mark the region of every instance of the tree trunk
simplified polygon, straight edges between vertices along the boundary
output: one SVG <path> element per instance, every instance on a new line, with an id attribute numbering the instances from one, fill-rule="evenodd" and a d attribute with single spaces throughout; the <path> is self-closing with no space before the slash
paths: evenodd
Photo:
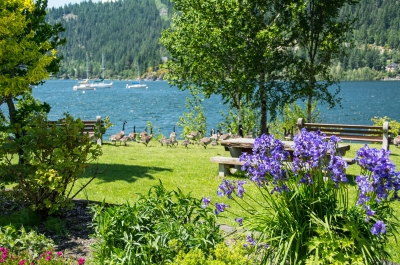
<path id="1" fill-rule="evenodd" d="M 14 128 L 13 129 L 15 133 L 15 139 L 17 139 L 21 138 L 21 134 L 16 127 L 15 124 L 18 123 L 16 116 L 17 112 L 13 100 L 12 96 L 7 96 L 5 99 L 6 102 L 8 107 L 9 113 L 10 122 L 10 126 Z M 19 148 L 18 151 L 19 160 L 19 164 L 24 164 L 24 160 L 23 157 L 24 153 L 22 149 Z"/>
<path id="2" fill-rule="evenodd" d="M 264 134 L 268 134 L 267 119 L 267 104 L 264 79 L 264 73 L 261 74 L 261 79 L 259 83 L 259 88 L 261 108 L 260 128 L 260 135 Z"/>

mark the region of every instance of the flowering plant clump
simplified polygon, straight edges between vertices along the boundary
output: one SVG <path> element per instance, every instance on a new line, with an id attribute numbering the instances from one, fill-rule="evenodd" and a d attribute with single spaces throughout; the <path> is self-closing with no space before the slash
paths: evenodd
<path id="1" fill-rule="evenodd" d="M 241 207 L 241 216 L 235 218 L 236 222 L 247 231 L 247 240 L 246 247 L 251 246 L 258 252 L 260 263 L 267 264 L 328 264 L 332 263 L 349 264 L 381 264 L 382 260 L 388 258 L 388 254 L 385 250 L 388 232 L 392 231 L 394 226 L 391 222 L 392 213 L 389 203 L 398 199 L 399 181 L 399 174 L 389 159 L 389 152 L 370 148 L 366 146 L 358 151 L 356 160 L 361 167 L 361 173 L 354 181 L 346 175 L 347 164 L 335 150 L 341 138 L 333 136 L 328 138 L 319 132 L 308 132 L 304 129 L 295 137 L 292 155 L 286 150 L 284 144 L 270 135 L 263 135 L 255 140 L 251 154 L 243 154 L 240 159 L 245 162 L 242 168 L 246 173 L 247 181 L 231 181 L 224 178 L 217 192 L 218 196 L 225 196 Z M 225 211 L 234 211 L 230 205 L 217 202 L 215 212 L 219 214 Z M 211 198 L 207 198 L 207 204 L 211 203 Z"/>
<path id="2" fill-rule="evenodd" d="M 8 249 L 4 247 L 0 247 L 0 263 L 5 265 L 9 264 L 28 265 L 69 265 L 76 264 L 81 265 L 85 264 L 85 259 L 80 257 L 77 261 L 73 259 L 64 257 L 63 252 L 59 251 L 58 252 L 48 251 L 42 254 L 38 257 L 34 258 L 30 255 L 29 251 L 24 251 L 17 253 L 19 254 L 11 253 Z"/>

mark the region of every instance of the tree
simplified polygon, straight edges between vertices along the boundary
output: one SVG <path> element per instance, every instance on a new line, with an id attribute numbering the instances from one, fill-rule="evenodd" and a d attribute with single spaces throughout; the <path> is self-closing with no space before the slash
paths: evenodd
<path id="1" fill-rule="evenodd" d="M 279 93 L 272 93 L 273 88 L 280 87 L 276 81 L 279 77 L 282 81 L 282 76 L 276 74 L 286 60 L 278 56 L 282 56 L 287 38 L 283 37 L 286 32 L 280 26 L 288 24 L 278 22 L 283 18 L 287 18 L 280 13 L 288 10 L 290 6 L 273 1 L 210 1 L 201 0 L 187 1 L 178 0 L 174 2 L 175 13 L 172 19 L 173 23 L 171 28 L 163 31 L 161 40 L 173 58 L 165 64 L 169 71 L 166 80 L 180 89 L 190 89 L 193 85 L 200 88 L 207 98 L 212 94 L 219 94 L 225 102 L 230 104 L 237 110 L 238 120 L 238 133 L 243 136 L 241 131 L 242 125 L 241 105 L 245 102 L 257 99 L 257 106 L 261 108 L 261 133 L 266 132 L 267 95 L 274 95 L 272 102 L 278 98 L 288 99 Z M 274 84 L 269 87 L 265 84 Z"/>
<path id="2" fill-rule="evenodd" d="M 339 103 L 341 99 L 336 98 L 340 90 L 339 85 L 333 94 L 327 89 L 334 84 L 338 85 L 339 79 L 333 77 L 330 73 L 330 67 L 334 59 L 339 58 L 345 54 L 348 47 L 344 44 L 352 44 L 349 40 L 349 32 L 352 28 L 354 20 L 347 16 L 339 20 L 338 18 L 340 9 L 346 5 L 354 5 L 358 0 L 308 0 L 303 2 L 301 7 L 294 14 L 293 19 L 296 24 L 296 30 L 292 32 L 296 34 L 297 43 L 301 53 L 298 54 L 298 66 L 297 75 L 295 79 L 300 89 L 300 98 L 307 100 L 307 120 L 311 122 L 311 112 L 313 99 L 318 99 L 319 102 L 327 102 L 331 108 Z"/>
<path id="3" fill-rule="evenodd" d="M 8 107 L 10 122 L 10 126 L 15 129 L 20 128 L 15 106 L 14 99 L 19 96 L 31 92 L 32 86 L 43 82 L 42 80 L 48 77 L 50 73 L 54 73 L 58 71 L 61 58 L 56 56 L 57 52 L 55 49 L 58 45 L 64 45 L 67 40 L 59 38 L 58 34 L 64 30 L 61 24 L 50 25 L 45 22 L 47 0 L 39 0 L 35 3 L 21 0 L 9 1 L 0 0 L 4 8 L 0 9 L 0 25 L 1 29 L 0 36 L 0 63 L 2 66 L 0 70 L 0 104 L 5 102 Z M 21 135 L 21 130 L 15 130 L 14 132 L 17 138 Z"/>

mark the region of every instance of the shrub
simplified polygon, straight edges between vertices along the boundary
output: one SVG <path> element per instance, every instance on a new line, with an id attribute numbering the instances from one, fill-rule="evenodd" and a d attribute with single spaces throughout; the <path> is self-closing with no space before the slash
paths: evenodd
<path id="1" fill-rule="evenodd" d="M 222 240 L 216 221 L 216 216 L 209 208 L 203 209 L 201 205 L 201 201 L 183 193 L 178 188 L 178 191 L 167 191 L 161 183 L 152 187 L 146 196 L 140 194 L 140 199 L 132 206 L 128 204 L 110 207 L 100 206 L 93 206 L 92 209 L 94 213 L 93 222 L 96 237 L 101 240 L 95 245 L 93 257 L 100 264 L 164 264 L 168 261 L 172 261 L 179 252 L 197 248 L 207 255 L 214 246 Z"/>
<path id="2" fill-rule="evenodd" d="M 224 180 L 219 187 L 218 194 L 233 200 L 245 210 L 244 215 L 235 219 L 248 233 L 248 244 L 265 249 L 260 256 L 262 264 L 379 264 L 389 256 L 384 247 L 388 241 L 387 233 L 393 233 L 395 226 L 390 203 L 398 198 L 397 194 L 400 187 L 399 173 L 389 159 L 389 151 L 372 149 L 367 146 L 358 151 L 356 160 L 362 169 L 360 175 L 355 179 L 357 196 L 351 196 L 352 185 L 345 173 L 346 163 L 341 157 L 335 155 L 335 147 L 340 140 L 333 135 L 329 140 L 319 133 L 310 133 L 305 130 L 295 136 L 293 158 L 285 151 L 283 143 L 272 136 L 263 135 L 255 140 L 252 154 L 243 154 L 240 159 L 245 162 L 243 168 L 247 173 L 249 182 Z M 223 203 L 216 203 L 216 213 L 227 211 L 230 206 Z M 247 188 L 256 191 L 256 193 L 246 192 Z M 251 189 L 250 183 L 255 186 Z"/>
<path id="3" fill-rule="evenodd" d="M 0 159 L 3 163 L 4 173 L 9 176 L 12 175 L 13 181 L 18 184 L 14 187 L 15 194 L 19 194 L 21 200 L 26 202 L 36 211 L 40 212 L 44 215 L 50 214 L 56 211 L 62 207 L 70 206 L 72 197 L 73 198 L 96 177 L 97 170 L 94 169 L 94 176 L 74 193 L 72 193 L 76 180 L 84 173 L 86 168 L 90 167 L 92 162 L 96 161 L 101 154 L 101 146 L 93 144 L 91 137 L 87 134 L 83 133 L 84 124 L 79 119 L 75 120 L 67 114 L 65 119 L 56 124 L 49 125 L 47 119 L 40 115 L 30 117 L 30 122 L 23 127 L 19 129 L 21 137 L 17 138 L 12 141 L 4 143 L 0 146 Z M 20 155 L 20 163 L 16 163 L 14 157 Z M 6 177 L 2 174 L 0 178 Z"/>

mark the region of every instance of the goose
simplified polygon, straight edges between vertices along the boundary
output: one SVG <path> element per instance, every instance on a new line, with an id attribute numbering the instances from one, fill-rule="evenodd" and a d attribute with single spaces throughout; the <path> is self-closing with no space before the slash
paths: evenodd
<path id="1" fill-rule="evenodd" d="M 283 130 L 284 128 L 284 136 L 285 140 L 288 140 L 289 141 L 293 139 L 293 128 L 290 128 L 288 131 L 284 126 Z"/>
<path id="2" fill-rule="evenodd" d="M 216 134 L 214 129 L 212 129 L 210 135 L 211 135 L 210 138 L 215 141 L 218 141 L 219 139 L 219 135 L 218 130 Z"/>
<path id="3" fill-rule="evenodd" d="M 162 146 L 166 145 L 168 147 L 172 145 L 171 140 L 172 139 L 168 139 L 164 137 L 165 138 L 160 139 L 159 142 L 161 143 L 161 147 Z"/>
<path id="4" fill-rule="evenodd" d="M 201 134 L 201 132 L 199 131 L 194 131 L 190 132 L 187 136 L 186 134 L 186 138 L 190 139 L 191 140 L 195 140 L 199 138 L 200 138 Z"/>
<path id="5" fill-rule="evenodd" d="M 399 147 L 400 143 L 400 129 L 398 133 L 398 134 L 393 140 L 393 144 L 397 147 Z"/>
<path id="6" fill-rule="evenodd" d="M 170 138 L 171 140 L 174 139 L 176 140 L 177 136 L 175 130 L 175 126 L 173 126 L 173 130 L 170 134 Z"/>
<path id="7" fill-rule="evenodd" d="M 137 135 L 136 130 L 134 125 L 133 128 L 133 132 L 129 133 L 129 135 L 128 136 L 131 141 L 136 141 L 136 137 Z"/>
<path id="8" fill-rule="evenodd" d="M 116 141 L 120 141 L 122 138 L 123 136 L 124 138 L 124 130 L 125 124 L 128 122 L 124 121 L 123 124 L 122 131 L 121 131 L 118 133 L 114 135 L 111 135 L 109 139 L 110 139 L 110 141 L 114 142 L 115 145 L 116 143 Z"/>
<path id="9" fill-rule="evenodd" d="M 168 140 L 170 140 L 172 146 L 176 147 L 177 145 L 178 147 L 178 141 L 176 137 L 172 137 Z"/>
<path id="10" fill-rule="evenodd" d="M 139 136 L 140 140 L 141 139 L 146 136 L 148 136 L 147 127 L 145 127 L 144 131 L 141 132 Z"/>
<path id="11" fill-rule="evenodd" d="M 141 142 L 146 145 L 147 148 L 148 143 L 151 141 L 153 136 L 152 135 L 152 127 L 150 127 L 150 135 L 146 135 L 142 137 L 140 142 Z"/>
<path id="12" fill-rule="evenodd" d="M 181 143 L 182 146 L 185 146 L 185 148 L 189 148 L 187 146 L 190 144 L 194 145 L 192 144 L 194 143 L 189 140 L 183 140 Z"/>
<path id="13" fill-rule="evenodd" d="M 201 139 L 200 139 L 197 144 L 200 145 L 202 145 L 206 150 L 207 145 L 211 143 L 212 141 L 213 140 L 209 137 L 205 137 Z"/>
<path id="14" fill-rule="evenodd" d="M 219 139 L 222 140 L 226 140 L 230 138 L 232 134 L 231 135 L 231 130 L 229 127 L 228 132 L 229 133 L 223 134 L 220 132 L 219 131 L 220 135 Z"/>

